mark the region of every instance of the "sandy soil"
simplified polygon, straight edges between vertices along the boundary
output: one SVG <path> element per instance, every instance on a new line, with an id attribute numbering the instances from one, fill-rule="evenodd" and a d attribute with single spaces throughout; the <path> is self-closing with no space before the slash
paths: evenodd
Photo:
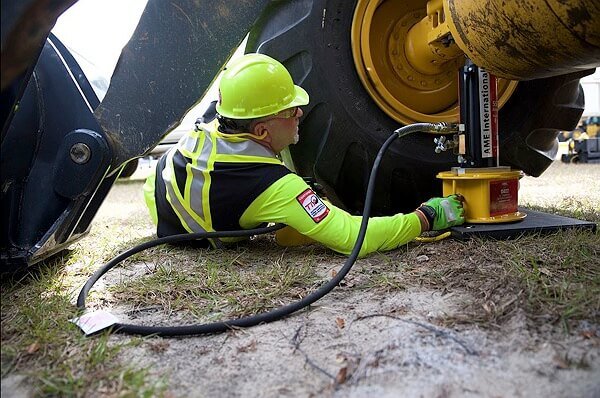
<path id="1" fill-rule="evenodd" d="M 325 297 L 313 308 L 278 322 L 222 335 L 179 339 L 151 339 L 125 354 L 128 360 L 149 366 L 158 374 L 168 374 L 171 396 L 292 397 L 330 396 L 335 397 L 452 397 L 475 396 L 498 397 L 595 397 L 600 396 L 600 355 L 598 343 L 578 336 L 577 331 L 570 336 L 548 333 L 543 336 L 529 333 L 523 319 L 517 316 L 499 332 L 490 332 L 471 327 L 452 330 L 437 326 L 430 321 L 442 312 L 452 314 L 457 303 L 469 297 L 442 297 L 439 293 L 420 289 L 413 289 L 388 295 L 354 291 L 350 288 L 341 288 Z M 575 362 L 584 358 L 589 369 L 580 369 L 566 364 L 565 357 Z"/>

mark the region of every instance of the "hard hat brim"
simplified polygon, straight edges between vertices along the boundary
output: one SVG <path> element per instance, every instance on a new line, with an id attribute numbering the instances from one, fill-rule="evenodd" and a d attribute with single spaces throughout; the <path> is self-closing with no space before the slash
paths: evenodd
<path id="1" fill-rule="evenodd" d="M 286 108 L 290 108 L 298 106 L 303 106 L 308 104 L 310 99 L 308 93 L 301 87 L 297 85 L 294 85 L 295 89 L 295 97 Z"/>

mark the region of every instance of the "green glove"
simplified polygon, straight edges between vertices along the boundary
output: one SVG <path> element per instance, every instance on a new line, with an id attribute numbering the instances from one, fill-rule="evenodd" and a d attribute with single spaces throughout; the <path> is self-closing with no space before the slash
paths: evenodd
<path id="1" fill-rule="evenodd" d="M 462 196 L 454 194 L 444 198 L 433 198 L 422 204 L 417 210 L 421 211 L 427 219 L 431 230 L 442 230 L 453 226 L 462 224 L 465 222 L 464 215 L 464 210 L 462 204 L 463 199 Z"/>

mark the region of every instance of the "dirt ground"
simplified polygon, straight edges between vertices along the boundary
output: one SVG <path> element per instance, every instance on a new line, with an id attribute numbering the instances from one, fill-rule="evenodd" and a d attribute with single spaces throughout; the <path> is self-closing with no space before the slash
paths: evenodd
<path id="1" fill-rule="evenodd" d="M 465 303 L 475 299 L 469 291 L 448 292 L 414 284 L 401 289 L 365 288 L 365 270 L 373 266 L 382 272 L 400 257 L 392 255 L 384 258 L 373 256 L 359 261 L 345 284 L 323 298 L 310 308 L 277 322 L 218 335 L 183 338 L 151 338 L 121 353 L 123 360 L 149 368 L 155 377 L 165 377 L 168 385 L 166 395 L 172 397 L 455 397 L 600 397 L 600 325 L 597 317 L 579 322 L 567 332 L 558 324 L 532 328 L 523 314 L 517 311 L 507 321 L 493 327 L 481 327 L 473 324 L 446 326 L 438 319 L 459 314 Z M 585 181 L 573 177 L 573 167 L 587 175 L 600 176 L 600 166 L 556 164 L 540 179 L 526 177 L 521 182 L 521 202 L 544 205 L 577 199 L 582 190 L 591 193 L 600 204 L 600 186 L 597 178 Z M 144 219 L 139 182 L 116 185 L 95 220 L 95 229 L 116 218 Z M 124 306 L 112 310 L 134 323 L 176 323 L 181 320 L 176 313 L 166 319 L 164 314 L 153 311 L 130 311 Z M 444 264 L 444 252 L 454 243 L 432 243 L 428 258 L 419 260 Z M 325 273 L 342 265 L 344 257 L 328 255 L 316 265 Z M 142 237 L 152 234 L 152 228 L 146 221 L 135 231 Z M 124 271 L 113 271 L 104 283 L 108 284 L 128 275 Z M 129 336 L 113 335 L 114 342 L 127 341 Z"/>
<path id="2" fill-rule="evenodd" d="M 341 289 L 323 298 L 315 308 L 282 321 L 224 335 L 183 339 L 155 339 L 127 353 L 128 358 L 169 374 L 170 393 L 174 396 L 294 397 L 321 396 L 346 397 L 452 397 L 475 396 L 500 397 L 575 397 L 596 397 L 600 395 L 598 347 L 578 336 L 538 335 L 529 333 L 523 320 L 517 317 L 499 331 L 488 332 L 475 328 L 447 329 L 432 325 L 429 320 L 439 312 L 453 313 L 456 303 L 468 297 L 442 297 L 439 293 L 421 289 L 414 289 L 387 295 Z M 587 357 L 590 369 L 568 369 L 562 362 L 565 355 L 578 358 Z"/>

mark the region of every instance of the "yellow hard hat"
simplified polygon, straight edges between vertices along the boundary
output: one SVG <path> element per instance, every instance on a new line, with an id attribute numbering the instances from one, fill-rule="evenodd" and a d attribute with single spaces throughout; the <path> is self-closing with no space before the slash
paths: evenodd
<path id="1" fill-rule="evenodd" d="M 222 116 L 234 119 L 250 119 L 264 117 L 286 109 L 309 104 L 309 96 L 304 89 L 294 84 L 290 74 L 280 62 L 264 54 L 247 54 L 234 61 L 226 67 L 219 85 L 219 99 L 216 110 Z"/>

